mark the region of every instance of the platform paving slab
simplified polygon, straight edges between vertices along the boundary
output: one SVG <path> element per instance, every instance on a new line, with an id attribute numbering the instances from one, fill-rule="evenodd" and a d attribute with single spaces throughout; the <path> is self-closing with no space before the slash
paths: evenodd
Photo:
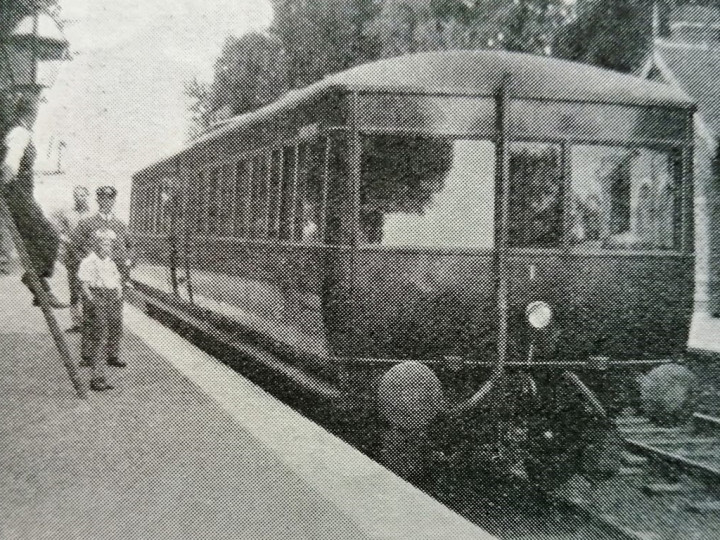
<path id="1" fill-rule="evenodd" d="M 127 328 L 122 345 L 126 369 L 109 368 L 109 380 L 117 389 L 100 394 L 91 392 L 87 401 L 77 400 L 39 310 L 30 306 L 30 295 L 18 285 L 18 275 L 0 277 L 0 438 L 0 540 L 78 539 L 235 539 L 488 538 L 492 537 L 299 415 L 235 373 L 129 306 L 126 311 Z M 68 341 L 72 352 L 77 355 L 79 336 L 70 335 Z M 67 312 L 58 312 L 61 328 L 70 326 Z M 80 369 L 85 382 L 89 376 L 88 369 Z"/>

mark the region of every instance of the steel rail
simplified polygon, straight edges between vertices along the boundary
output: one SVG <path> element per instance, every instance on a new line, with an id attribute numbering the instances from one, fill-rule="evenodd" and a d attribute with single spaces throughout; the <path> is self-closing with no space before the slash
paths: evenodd
<path id="1" fill-rule="evenodd" d="M 685 470 L 692 475 L 717 485 L 720 480 L 720 468 L 709 463 L 692 459 L 656 446 L 651 443 L 645 442 L 639 440 L 626 438 L 626 446 L 633 451 L 641 454 L 652 459 L 658 459 L 662 461 Z M 681 446 L 686 442 L 679 438 L 676 445 Z"/>

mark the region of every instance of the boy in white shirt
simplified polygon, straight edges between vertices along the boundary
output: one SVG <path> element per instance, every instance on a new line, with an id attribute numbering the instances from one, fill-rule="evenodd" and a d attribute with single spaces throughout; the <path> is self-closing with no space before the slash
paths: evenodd
<path id="1" fill-rule="evenodd" d="M 82 260 L 77 273 L 83 293 L 83 307 L 84 329 L 88 340 L 92 371 L 90 386 L 91 390 L 100 391 L 109 390 L 113 388 L 105 379 L 104 368 L 106 362 L 118 361 L 119 343 L 122 332 L 122 281 L 120 273 L 112 257 L 113 243 L 116 238 L 115 232 L 109 229 L 100 229 L 95 234 L 95 250 Z"/>

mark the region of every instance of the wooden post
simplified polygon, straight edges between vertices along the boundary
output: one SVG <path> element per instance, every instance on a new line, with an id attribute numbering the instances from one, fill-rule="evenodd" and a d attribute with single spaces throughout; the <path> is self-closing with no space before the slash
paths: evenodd
<path id="1" fill-rule="evenodd" d="M 0 219 L 4 220 L 6 224 L 19 255 L 22 265 L 27 273 L 31 285 L 35 291 L 46 321 L 69 376 L 79 398 L 86 399 L 86 390 L 79 377 L 63 335 L 57 323 L 47 294 L 33 266 L 22 239 L 7 206 L 4 196 L 0 196 Z"/>

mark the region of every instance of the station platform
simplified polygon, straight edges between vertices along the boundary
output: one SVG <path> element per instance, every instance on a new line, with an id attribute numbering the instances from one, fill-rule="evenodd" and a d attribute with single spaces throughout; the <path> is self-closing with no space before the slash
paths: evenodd
<path id="1" fill-rule="evenodd" d="M 0 538 L 4 540 L 82 539 L 234 539 L 487 539 L 491 536 L 278 401 L 242 377 L 131 306 L 126 306 L 122 355 L 129 367 L 108 369 L 109 381 L 116 389 L 100 393 L 89 392 L 88 400 L 77 399 L 39 309 L 32 307 L 29 293 L 20 285 L 18 272 L 0 278 L 0 457 Z M 70 326 L 68 310 L 56 311 L 62 329 Z M 78 355 L 79 335 L 67 335 L 72 354 Z M 62 276 L 54 278 L 54 288 L 62 287 Z M 87 382 L 89 369 L 81 368 L 81 376 Z"/>

